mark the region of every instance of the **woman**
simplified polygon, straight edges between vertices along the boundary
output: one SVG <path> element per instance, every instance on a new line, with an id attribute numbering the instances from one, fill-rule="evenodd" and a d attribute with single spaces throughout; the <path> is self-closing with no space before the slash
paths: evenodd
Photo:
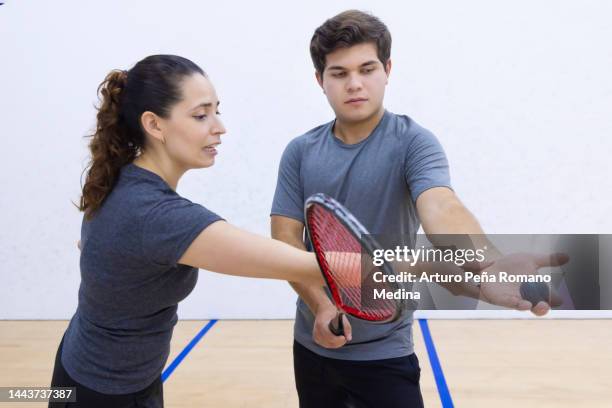
<path id="1" fill-rule="evenodd" d="M 81 280 L 78 308 L 58 348 L 52 382 L 53 387 L 76 387 L 77 402 L 65 406 L 78 407 L 163 407 L 163 394 L 160 375 L 168 357 L 172 331 L 177 319 L 177 303 L 186 297 L 196 285 L 198 268 L 234 275 L 281 279 L 312 284 L 323 284 L 314 255 L 233 227 L 216 214 L 178 195 L 175 191 L 180 178 L 187 170 L 212 166 L 225 129 L 219 118 L 217 94 L 202 69 L 185 58 L 168 55 L 158 55 L 145 58 L 128 71 L 112 71 L 100 86 L 101 102 L 97 116 L 97 127 L 90 144 L 92 157 L 80 203 L 84 216 L 81 234 Z"/>

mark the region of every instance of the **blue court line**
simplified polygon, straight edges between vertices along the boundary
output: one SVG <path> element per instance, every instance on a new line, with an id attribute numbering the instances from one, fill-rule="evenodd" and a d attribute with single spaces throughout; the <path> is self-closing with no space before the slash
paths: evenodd
<path id="1" fill-rule="evenodd" d="M 438 391 L 443 408 L 453 408 L 454 406 L 442 369 L 429 328 L 428 324 L 426 319 L 419 319 L 420 326 L 425 343 Z"/>
<path id="2" fill-rule="evenodd" d="M 217 321 L 217 319 L 211 319 L 200 331 L 162 373 L 162 382 L 165 382 L 167 379 L 189 353 L 197 344 L 201 339 Z"/>

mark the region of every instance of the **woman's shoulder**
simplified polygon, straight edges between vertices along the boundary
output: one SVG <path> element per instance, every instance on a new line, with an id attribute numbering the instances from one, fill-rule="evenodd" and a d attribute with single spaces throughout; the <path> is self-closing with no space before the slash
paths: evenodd
<path id="1" fill-rule="evenodd" d="M 132 164 L 128 164 L 122 168 L 115 184 L 92 220 L 97 219 L 106 223 L 114 223 L 127 219 L 134 221 L 147 216 L 145 215 L 162 203 L 167 201 L 171 202 L 184 199 L 171 189 L 160 177 L 153 173 Z"/>

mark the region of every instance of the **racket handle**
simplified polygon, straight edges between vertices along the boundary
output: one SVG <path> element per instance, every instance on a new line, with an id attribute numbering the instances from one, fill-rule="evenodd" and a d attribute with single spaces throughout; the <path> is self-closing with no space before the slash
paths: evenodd
<path id="1" fill-rule="evenodd" d="M 335 318 L 330 321 L 329 325 L 329 329 L 334 335 L 339 336 L 344 336 L 343 317 L 344 313 L 339 313 Z"/>

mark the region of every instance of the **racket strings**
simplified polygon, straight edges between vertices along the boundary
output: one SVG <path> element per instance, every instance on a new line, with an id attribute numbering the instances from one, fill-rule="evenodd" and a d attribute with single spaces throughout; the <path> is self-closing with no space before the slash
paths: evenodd
<path id="1" fill-rule="evenodd" d="M 396 311 L 396 302 L 388 299 L 373 299 L 372 278 L 366 273 L 362 273 L 362 262 L 367 265 L 366 259 L 362 260 L 362 244 L 333 213 L 317 205 L 312 205 L 308 219 L 312 241 L 316 252 L 323 255 L 319 260 L 333 296 L 338 302 L 341 308 L 348 312 L 364 319 L 376 321 L 385 320 L 391 317 Z M 378 287 L 382 285 L 374 284 Z"/>

